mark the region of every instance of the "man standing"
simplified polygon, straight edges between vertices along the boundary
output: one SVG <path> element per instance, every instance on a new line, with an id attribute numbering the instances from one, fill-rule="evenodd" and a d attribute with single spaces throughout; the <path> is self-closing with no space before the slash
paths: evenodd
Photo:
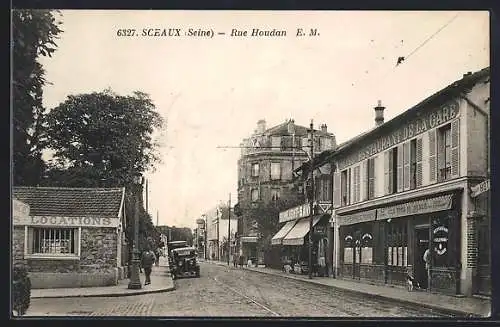
<path id="1" fill-rule="evenodd" d="M 426 249 L 423 256 L 423 259 L 425 263 L 425 266 L 427 274 L 427 281 L 428 287 L 427 285 L 428 290 L 430 290 L 431 280 L 430 268 L 431 260 L 431 256 L 430 249 Z"/>
<path id="2" fill-rule="evenodd" d="M 151 276 L 152 267 L 155 261 L 156 261 L 156 257 L 153 251 L 151 251 L 148 247 L 145 252 L 143 254 L 141 260 L 142 266 L 144 270 L 145 274 L 145 284 L 143 285 L 147 285 L 151 283 L 150 274 Z"/>

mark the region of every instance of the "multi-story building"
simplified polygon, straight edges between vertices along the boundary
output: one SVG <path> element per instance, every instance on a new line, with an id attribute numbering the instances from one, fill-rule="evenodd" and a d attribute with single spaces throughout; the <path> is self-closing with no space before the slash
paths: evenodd
<path id="1" fill-rule="evenodd" d="M 490 176 L 489 105 L 490 70 L 487 68 L 473 74 L 467 73 L 460 79 L 384 124 L 384 108 L 380 103 L 375 107 L 376 127 L 338 146 L 336 150 L 316 162 L 318 167 L 330 163 L 335 169 L 333 176 L 333 221 L 335 248 L 333 261 L 337 276 L 385 284 L 404 285 L 406 273 L 412 274 L 421 287 L 437 292 L 468 295 L 491 293 L 490 275 L 490 209 L 489 180 Z M 427 271 L 423 256 L 427 248 L 431 254 L 430 267 Z"/>
<path id="2" fill-rule="evenodd" d="M 207 248 L 207 258 L 215 260 L 227 260 L 227 242 L 229 229 L 230 229 L 231 241 L 231 249 L 230 247 L 231 254 L 234 253 L 235 243 L 235 235 L 238 228 L 238 220 L 234 214 L 232 207 L 231 210 L 231 220 L 229 217 L 228 207 L 223 205 L 219 205 L 203 215 L 206 222 L 207 230 L 207 239 L 208 243 Z"/>
<path id="3" fill-rule="evenodd" d="M 242 151 L 238 164 L 238 204 L 242 214 L 239 231 L 240 253 L 246 258 L 255 258 L 259 264 L 264 264 L 264 253 L 262 249 L 262 243 L 270 243 L 270 238 L 262 238 L 259 220 L 264 219 L 275 219 L 278 225 L 278 217 L 254 217 L 251 210 L 274 203 L 288 203 L 292 205 L 304 201 L 304 192 L 302 188 L 293 183 L 293 171 L 308 160 L 309 144 L 308 127 L 296 125 L 293 120 L 288 120 L 281 124 L 267 129 L 265 119 L 257 122 L 257 128 L 252 135 L 241 143 Z M 319 129 L 314 131 L 314 148 L 316 153 L 335 147 L 336 143 L 334 135 L 327 131 L 327 127 L 324 123 Z M 277 230 L 269 231 L 271 237 Z"/>

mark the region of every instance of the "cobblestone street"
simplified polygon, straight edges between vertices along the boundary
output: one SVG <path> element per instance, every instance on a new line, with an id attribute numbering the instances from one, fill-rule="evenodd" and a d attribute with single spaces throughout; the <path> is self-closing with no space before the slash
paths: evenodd
<path id="1" fill-rule="evenodd" d="M 274 316 L 291 317 L 295 316 L 336 317 L 449 317 L 448 315 L 425 308 L 402 306 L 372 298 L 334 290 L 329 288 L 277 276 L 265 275 L 252 271 L 230 268 L 211 264 L 201 263 L 202 274 L 200 278 L 189 278 L 176 280 L 176 290 L 171 292 L 122 297 L 96 298 L 32 299 L 30 310 L 52 316 L 70 315 L 85 316 L 242 316 Z"/>

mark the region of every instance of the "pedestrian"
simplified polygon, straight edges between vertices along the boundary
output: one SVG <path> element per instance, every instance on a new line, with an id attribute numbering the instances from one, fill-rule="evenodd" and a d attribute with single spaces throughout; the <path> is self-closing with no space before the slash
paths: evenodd
<path id="1" fill-rule="evenodd" d="M 431 264 L 431 253 L 429 248 L 427 249 L 426 249 L 423 255 L 423 259 L 425 263 L 425 267 L 427 274 L 427 278 L 428 290 L 430 290 L 431 280 L 430 268 Z"/>
<path id="2" fill-rule="evenodd" d="M 233 254 L 233 267 L 237 268 L 238 263 L 238 259 L 236 254 Z"/>
<path id="3" fill-rule="evenodd" d="M 145 281 L 144 285 L 147 285 L 151 283 L 151 279 L 150 279 L 152 267 L 153 263 L 156 261 L 156 257 L 153 251 L 151 251 L 148 247 L 145 252 L 142 255 L 141 262 L 144 269 L 145 275 Z"/>
<path id="4" fill-rule="evenodd" d="M 155 264 L 158 268 L 159 264 L 160 252 L 159 248 L 156 249 L 155 258 L 156 258 L 155 260 Z"/>

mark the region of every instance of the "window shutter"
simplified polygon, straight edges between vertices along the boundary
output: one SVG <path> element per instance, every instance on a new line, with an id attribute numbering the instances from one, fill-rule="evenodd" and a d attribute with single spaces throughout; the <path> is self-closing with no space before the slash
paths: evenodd
<path id="1" fill-rule="evenodd" d="M 389 167 L 390 161 L 389 159 L 391 152 L 392 151 L 388 150 L 384 152 L 384 192 L 385 194 L 389 194 L 391 193 L 389 177 Z"/>
<path id="2" fill-rule="evenodd" d="M 361 169 L 360 171 L 361 175 L 360 192 L 360 201 L 364 201 L 367 200 L 368 196 L 368 160 L 364 160 L 361 165 Z"/>
<path id="3" fill-rule="evenodd" d="M 406 190 L 405 191 L 410 189 L 410 141 L 407 142 L 403 144 L 404 162 L 404 171 L 403 175 L 404 181 L 403 190 Z M 398 182 L 399 184 L 399 179 Z"/>
<path id="4" fill-rule="evenodd" d="M 374 198 L 375 192 L 375 168 L 376 158 L 373 158 L 368 160 L 368 174 L 369 178 L 367 188 L 368 186 L 368 198 L 370 199 Z"/>
<path id="5" fill-rule="evenodd" d="M 356 191 L 356 202 L 360 202 L 360 185 L 361 187 L 360 179 L 361 175 L 360 172 L 361 164 L 356 167 L 356 184 L 357 182 Z"/>
<path id="6" fill-rule="evenodd" d="M 459 119 L 455 119 L 451 124 L 451 178 L 454 178 L 459 177 L 460 173 L 459 158 Z"/>
<path id="7" fill-rule="evenodd" d="M 422 186 L 422 179 L 423 181 L 422 174 L 422 137 L 418 137 L 416 140 L 416 173 L 415 171 L 416 177 L 416 186 L 417 188 Z"/>
<path id="8" fill-rule="evenodd" d="M 404 145 L 401 145 L 397 147 L 397 174 L 396 172 L 397 178 L 397 192 L 402 192 L 404 188 Z"/>
<path id="9" fill-rule="evenodd" d="M 436 165 L 437 167 L 436 159 L 436 129 L 435 129 L 428 131 L 429 149 L 429 182 L 431 183 L 435 183 L 436 181 Z"/>
<path id="10" fill-rule="evenodd" d="M 339 172 L 335 172 L 334 175 L 334 186 L 333 203 L 334 207 L 339 207 L 341 204 L 341 173 Z"/>

